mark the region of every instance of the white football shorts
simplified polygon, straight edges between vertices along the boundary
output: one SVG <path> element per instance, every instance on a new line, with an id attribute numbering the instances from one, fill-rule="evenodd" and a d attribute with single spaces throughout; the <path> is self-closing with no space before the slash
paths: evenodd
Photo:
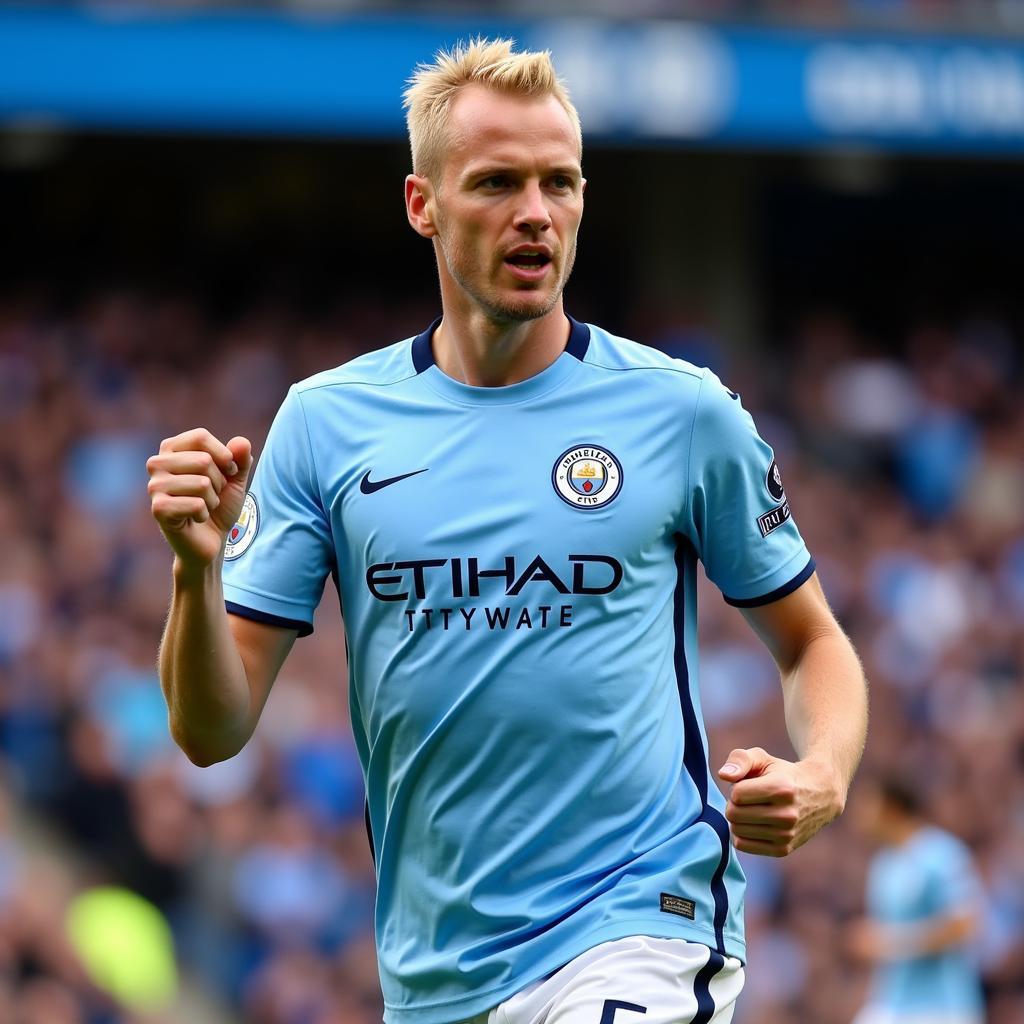
<path id="1" fill-rule="evenodd" d="M 739 959 L 723 956 L 701 944 L 680 939 L 632 936 L 595 946 L 544 979 L 525 988 L 489 1012 L 479 1015 L 464 1024 L 729 1024 L 744 980 L 744 969 Z"/>

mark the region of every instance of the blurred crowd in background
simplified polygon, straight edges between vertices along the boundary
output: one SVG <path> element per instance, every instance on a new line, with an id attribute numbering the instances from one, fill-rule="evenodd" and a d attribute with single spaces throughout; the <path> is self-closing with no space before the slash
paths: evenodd
<path id="1" fill-rule="evenodd" d="M 290 382 L 422 329 L 434 310 L 347 307 L 343 316 L 311 319 L 282 308 L 254 308 L 225 322 L 188 297 L 101 289 L 73 307 L 56 307 L 39 291 L 0 298 L 0 1019 L 15 1024 L 376 1024 L 382 1017 L 372 936 L 373 870 L 364 828 L 362 782 L 347 719 L 345 652 L 336 597 L 329 587 L 313 635 L 293 648 L 251 743 L 229 763 L 197 769 L 171 744 L 154 660 L 170 594 L 170 554 L 149 514 L 145 462 L 163 437 L 202 424 L 223 438 L 245 433 L 259 446 Z M 789 497 L 834 607 L 864 659 L 872 685 L 872 724 L 861 777 L 896 767 L 922 788 L 930 817 L 968 842 L 987 888 L 984 925 L 974 944 L 989 1006 L 989 1024 L 1024 1021 L 1024 385 L 1024 343 L 995 318 L 919 326 L 886 346 L 859 335 L 842 315 L 805 316 L 799 330 L 729 362 L 707 334 L 670 322 L 603 325 L 716 369 L 741 395 L 778 455 Z M 788 860 L 745 858 L 750 965 L 735 1024 L 848 1024 L 863 997 L 866 971 L 847 951 L 849 923 L 862 914 L 864 870 L 872 848 L 859 827 L 856 785 L 846 815 Z M 740 616 L 703 584 L 701 685 L 714 758 L 740 745 L 789 754 L 775 667 Z M 101 979 L 102 912 L 83 934 L 83 894 L 120 890 L 141 896 L 171 931 L 165 940 L 141 912 L 131 952 L 163 978 L 159 999 Z"/>

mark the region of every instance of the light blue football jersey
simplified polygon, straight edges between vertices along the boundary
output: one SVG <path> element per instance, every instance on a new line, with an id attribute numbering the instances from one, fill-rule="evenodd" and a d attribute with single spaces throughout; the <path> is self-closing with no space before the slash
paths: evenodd
<path id="1" fill-rule="evenodd" d="M 351 719 L 364 773 L 377 874 L 376 935 L 388 1023 L 446 1024 L 484 1011 L 598 943 L 634 934 L 687 938 L 743 960 L 743 875 L 730 843 L 723 800 L 709 772 L 697 682 L 696 560 L 729 600 L 740 607 L 779 599 L 807 580 L 814 567 L 793 521 L 774 459 L 737 397 L 710 372 L 573 320 L 568 347 L 548 368 L 522 383 L 492 388 L 471 387 L 446 376 L 432 361 L 432 330 L 293 385 L 274 422 L 225 558 L 225 595 L 231 612 L 308 631 L 328 574 L 340 590 L 348 646 Z"/>
<path id="2" fill-rule="evenodd" d="M 883 848 L 872 861 L 868 881 L 868 913 L 882 924 L 908 928 L 944 916 L 982 910 L 983 890 L 967 848 L 959 839 L 935 827 L 923 827 L 904 846 Z M 909 957 L 881 965 L 874 974 L 870 1004 L 902 1014 L 946 1016 L 979 1014 L 984 1010 L 977 965 L 972 958 L 968 943 L 933 955 Z"/>

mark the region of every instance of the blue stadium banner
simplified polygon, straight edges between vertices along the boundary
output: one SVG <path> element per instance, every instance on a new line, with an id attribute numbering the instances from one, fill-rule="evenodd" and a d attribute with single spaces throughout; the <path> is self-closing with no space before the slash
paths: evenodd
<path id="1" fill-rule="evenodd" d="M 0 7 L 0 127 L 40 124 L 107 130 L 156 130 L 395 138 L 404 132 L 400 93 L 411 68 L 441 47 L 476 34 L 511 35 L 525 46 L 551 48 L 578 104 L 588 138 L 623 142 L 805 146 L 840 143 L 932 152 L 1024 153 L 1024 40 L 804 31 L 663 21 L 520 20 L 491 17 L 347 16 L 268 12 L 143 10 L 116 6 L 87 8 Z"/>

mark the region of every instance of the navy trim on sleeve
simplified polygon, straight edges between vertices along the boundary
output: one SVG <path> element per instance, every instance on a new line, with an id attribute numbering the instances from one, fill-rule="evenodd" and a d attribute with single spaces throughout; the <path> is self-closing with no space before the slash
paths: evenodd
<path id="1" fill-rule="evenodd" d="M 226 610 L 241 617 L 266 624 L 288 628 L 297 629 L 299 638 L 313 634 L 313 628 L 312 624 L 299 620 L 293 620 L 250 608 L 230 601 L 225 601 Z"/>
<path id="2" fill-rule="evenodd" d="M 764 595 L 758 597 L 743 599 L 736 599 L 723 595 L 726 603 L 739 608 L 756 607 L 766 605 L 789 595 L 807 581 L 814 572 L 816 567 L 815 562 L 812 556 L 803 570 L 787 583 Z"/>

